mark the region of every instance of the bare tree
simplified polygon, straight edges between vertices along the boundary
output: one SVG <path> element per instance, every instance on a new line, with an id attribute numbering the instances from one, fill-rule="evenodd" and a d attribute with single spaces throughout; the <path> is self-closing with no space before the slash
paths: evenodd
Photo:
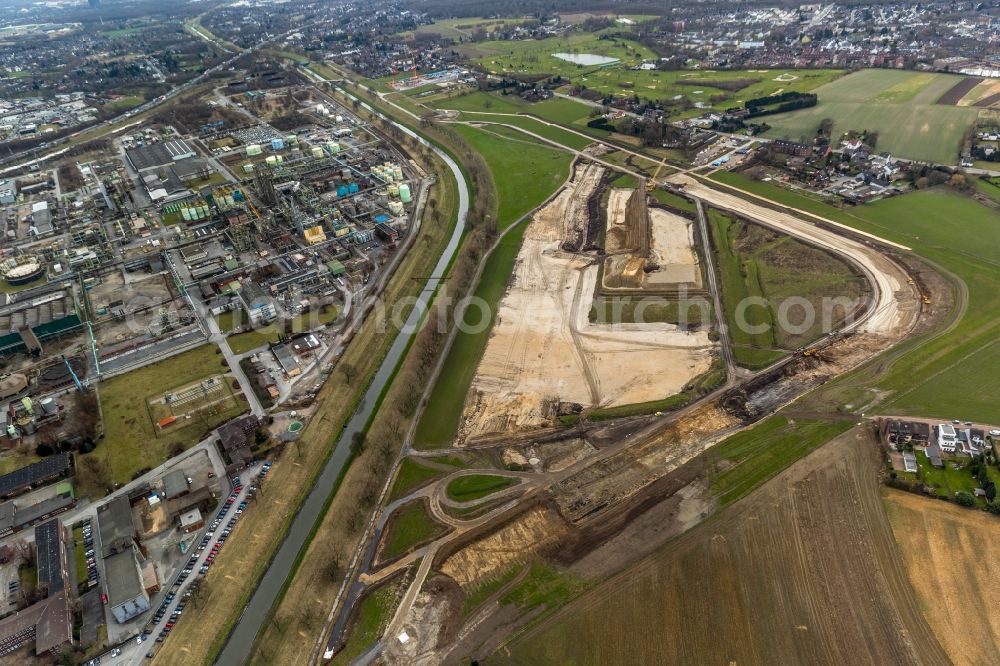
<path id="1" fill-rule="evenodd" d="M 339 367 L 340 371 L 344 377 L 345 381 L 348 385 L 351 385 L 352 381 L 357 375 L 357 370 L 353 364 L 344 362 Z"/>

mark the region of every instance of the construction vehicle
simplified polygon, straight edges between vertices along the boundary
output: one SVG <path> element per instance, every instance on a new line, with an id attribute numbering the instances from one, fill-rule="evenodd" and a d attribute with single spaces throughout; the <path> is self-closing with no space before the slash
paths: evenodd
<path id="1" fill-rule="evenodd" d="M 651 192 L 655 189 L 656 185 L 656 180 L 660 172 L 666 164 L 666 158 L 664 157 L 659 164 L 651 178 L 647 181 L 646 186 L 647 192 Z"/>

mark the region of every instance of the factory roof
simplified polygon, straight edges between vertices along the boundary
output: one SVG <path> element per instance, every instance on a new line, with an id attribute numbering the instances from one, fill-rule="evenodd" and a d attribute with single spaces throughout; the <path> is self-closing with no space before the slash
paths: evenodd
<path id="1" fill-rule="evenodd" d="M 56 455 L 45 458 L 40 461 L 21 468 L 7 474 L 0 476 L 0 497 L 7 497 L 29 489 L 32 485 L 59 475 L 66 471 L 69 467 L 69 453 L 61 453 Z"/>
<path id="2" fill-rule="evenodd" d="M 130 505 L 127 497 L 119 496 L 98 507 L 97 511 L 98 523 L 102 552 L 102 556 L 106 558 L 113 554 L 130 548 L 134 541 L 135 532 Z"/>
<path id="3" fill-rule="evenodd" d="M 133 168 L 137 171 L 142 171 L 153 168 L 169 165 L 197 154 L 184 140 L 176 139 L 132 148 L 126 151 L 126 155 Z"/>
<path id="4" fill-rule="evenodd" d="M 64 582 L 62 560 L 64 543 L 61 537 L 61 525 L 58 519 L 52 519 L 35 527 L 35 536 L 38 586 L 47 590 L 49 595 L 64 589 Z"/>
<path id="5" fill-rule="evenodd" d="M 108 557 L 104 560 L 105 576 L 110 606 L 114 607 L 131 600 L 143 594 L 144 588 L 134 549 L 130 548 Z"/>
<path id="6" fill-rule="evenodd" d="M 182 470 L 174 470 L 163 477 L 164 496 L 168 499 L 187 492 L 189 489 L 186 476 Z"/>

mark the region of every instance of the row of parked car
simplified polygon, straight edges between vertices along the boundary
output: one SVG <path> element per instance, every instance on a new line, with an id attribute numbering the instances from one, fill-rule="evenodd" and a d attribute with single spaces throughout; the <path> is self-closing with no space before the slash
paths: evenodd
<path id="1" fill-rule="evenodd" d="M 242 490 L 242 481 L 237 475 L 230 479 L 232 486 L 232 491 L 225 501 L 197 547 L 174 582 L 171 590 L 153 616 L 151 623 L 144 629 L 143 636 L 150 636 L 155 628 L 166 615 L 170 605 L 176 597 L 185 581 L 193 574 L 201 553 L 206 550 L 232 507 L 236 505 L 236 512 L 226 523 L 204 562 L 198 571 L 199 575 L 204 575 L 214 561 L 231 532 L 240 516 L 248 506 L 246 500 L 236 503 Z M 168 620 L 155 639 L 157 643 L 162 643 L 169 634 L 184 610 L 185 602 L 183 598 L 169 615 Z M 257 486 L 249 486 L 247 494 L 248 499 L 256 493 Z M 271 462 L 265 462 L 263 467 L 270 470 Z M 185 599 L 191 596 L 191 589 L 184 593 Z M 196 579 L 190 587 L 194 588 L 199 583 Z"/>
<path id="2" fill-rule="evenodd" d="M 88 587 L 93 587 L 97 585 L 99 578 L 93 536 L 93 529 L 90 517 L 83 519 L 82 526 L 82 530 L 83 542 L 88 572 Z M 106 595 L 102 595 L 102 602 L 107 603 Z"/>

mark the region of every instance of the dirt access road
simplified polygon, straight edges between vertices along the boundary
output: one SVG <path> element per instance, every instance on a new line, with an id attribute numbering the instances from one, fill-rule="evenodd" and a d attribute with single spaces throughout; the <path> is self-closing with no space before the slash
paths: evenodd
<path id="1" fill-rule="evenodd" d="M 874 302 L 864 320 L 844 328 L 859 328 L 863 331 L 876 334 L 889 334 L 903 326 L 908 326 L 919 307 L 915 289 L 908 285 L 908 276 L 903 268 L 874 248 L 785 212 L 773 209 L 728 192 L 713 188 L 690 176 L 679 174 L 667 178 L 668 182 L 683 186 L 686 193 L 719 208 L 736 214 L 840 255 L 863 270 L 873 289 Z M 873 241 L 905 251 L 909 248 L 871 235 Z M 852 234 L 868 235 L 847 227 Z M 845 227 L 832 221 L 824 221 L 830 225 Z M 803 213 L 805 219 L 817 217 Z"/>

